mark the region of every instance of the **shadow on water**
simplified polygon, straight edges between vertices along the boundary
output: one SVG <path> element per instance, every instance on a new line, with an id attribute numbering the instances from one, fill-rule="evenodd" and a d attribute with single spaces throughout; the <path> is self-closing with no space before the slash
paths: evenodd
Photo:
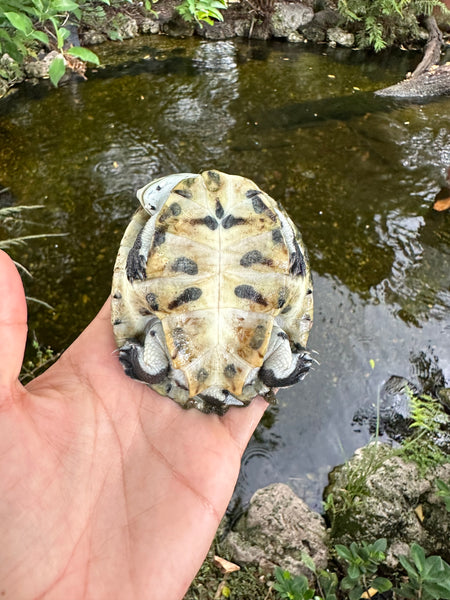
<path id="1" fill-rule="evenodd" d="M 349 95 L 331 98 L 320 98 L 307 101 L 288 104 L 272 109 L 264 110 L 251 116 L 251 120 L 261 123 L 262 127 L 286 129 L 323 126 L 327 121 L 346 121 L 380 112 L 387 113 L 410 106 L 434 102 L 439 102 L 439 99 L 430 99 L 425 102 L 418 102 L 411 100 L 401 101 L 382 97 L 374 96 L 373 92 L 358 92 Z"/>
<path id="2" fill-rule="evenodd" d="M 68 236 L 32 243 L 16 251 L 15 257 L 32 271 L 33 279 L 24 279 L 28 294 L 51 303 L 55 311 L 30 306 L 30 331 L 43 344 L 62 351 L 90 321 L 108 296 L 114 258 L 124 229 L 136 207 L 135 190 L 153 178 L 173 172 L 197 172 L 212 167 L 251 178 L 285 206 L 302 231 L 310 255 L 315 285 L 315 322 L 309 342 L 320 363 L 301 384 L 279 393 L 279 406 L 268 410 L 244 456 L 233 505 L 245 504 L 256 487 L 283 480 L 317 509 L 328 471 L 369 439 L 369 429 L 353 430 L 353 415 L 361 406 L 375 403 L 378 393 L 391 374 L 414 381 L 418 377 L 410 356 L 433 356 L 448 381 L 450 370 L 450 350 L 447 342 L 450 326 L 449 213 L 432 211 L 433 200 L 445 184 L 450 161 L 450 98 L 426 104 L 398 103 L 372 96 L 373 91 L 401 79 L 417 60 L 417 55 L 397 53 L 374 56 L 275 43 L 217 42 L 151 36 L 121 44 L 98 47 L 104 67 L 90 73 L 87 81 L 73 80 L 56 91 L 47 83 L 24 87 L 0 103 L 0 187 L 10 190 L 1 202 L 45 205 L 34 222 L 17 225 L 0 224 L 0 235 L 64 232 Z"/>

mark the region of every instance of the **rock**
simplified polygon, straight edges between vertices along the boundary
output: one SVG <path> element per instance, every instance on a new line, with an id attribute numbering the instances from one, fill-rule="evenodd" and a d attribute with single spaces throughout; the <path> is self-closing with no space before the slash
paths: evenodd
<path id="1" fill-rule="evenodd" d="M 193 22 L 188 22 L 184 20 L 178 12 L 174 12 L 171 17 L 166 21 L 162 21 L 162 30 L 164 33 L 173 37 L 189 37 L 193 35 L 195 30 L 195 26 Z"/>
<path id="2" fill-rule="evenodd" d="M 288 42 L 293 43 L 298 43 L 303 42 L 306 40 L 305 39 L 301 34 L 296 31 L 293 31 L 288 35 L 287 40 Z"/>
<path id="3" fill-rule="evenodd" d="M 4 95 L 5 96 L 9 89 L 9 85 L 8 84 L 4 79 L 0 78 L 0 97 L 1 99 Z"/>
<path id="4" fill-rule="evenodd" d="M 214 25 L 202 24 L 201 28 L 197 25 L 196 30 L 197 34 L 207 39 L 223 40 L 235 37 L 243 37 L 248 35 L 250 25 L 248 18 L 237 18 L 228 20 L 226 19 L 222 22 L 215 22 Z"/>
<path id="5" fill-rule="evenodd" d="M 315 42 L 322 42 L 326 40 L 327 32 L 328 28 L 336 27 L 341 19 L 341 17 L 337 11 L 328 8 L 315 12 L 313 20 L 301 29 L 303 34 L 308 40 Z"/>
<path id="6" fill-rule="evenodd" d="M 301 561 L 301 553 L 305 552 L 310 555 L 318 568 L 327 568 L 328 552 L 326 544 L 326 529 L 322 516 L 312 511 L 286 484 L 273 484 L 257 491 L 252 497 L 248 511 L 239 521 L 235 531 L 230 532 L 225 539 L 224 546 L 229 552 L 233 561 L 241 565 L 256 564 L 265 572 L 272 572 L 275 566 L 280 566 L 294 574 L 312 575 Z"/>
<path id="7" fill-rule="evenodd" d="M 328 511 L 332 524 L 333 544 L 340 543 L 347 545 L 353 541 L 364 541 L 372 542 L 379 538 L 387 538 L 390 549 L 388 558 L 391 564 L 395 563 L 394 550 L 415 542 L 421 545 L 428 554 L 440 554 L 445 561 L 450 561 L 450 520 L 443 500 L 436 493 L 436 479 L 450 482 L 450 463 L 439 465 L 425 475 L 421 475 L 416 464 L 395 456 L 389 446 L 371 444 L 357 451 L 347 464 L 336 468 L 330 476 L 331 483 L 327 489 L 327 494 L 333 493 L 333 509 Z M 356 494 L 352 499 L 350 495 L 346 495 L 343 490 L 355 489 L 355 481 L 360 477 Z"/>
<path id="8" fill-rule="evenodd" d="M 142 20 L 139 24 L 139 29 L 141 33 L 146 34 L 155 34 L 159 33 L 160 29 L 159 20 L 155 17 L 156 18 L 147 17 L 142 19 Z"/>
<path id="9" fill-rule="evenodd" d="M 94 30 L 88 30 L 83 33 L 82 38 L 82 43 L 87 46 L 92 45 L 96 45 L 100 44 L 104 42 L 108 39 L 106 35 L 98 31 Z"/>
<path id="10" fill-rule="evenodd" d="M 32 60 L 28 62 L 24 65 L 24 69 L 28 77 L 41 78 L 47 78 L 48 76 L 49 67 L 54 58 L 60 56 L 60 53 L 56 51 L 52 51 L 44 55 L 41 59 L 38 55 L 37 59 Z"/>
<path id="11" fill-rule="evenodd" d="M 128 39 L 132 39 L 138 35 L 138 28 L 137 21 L 133 18 L 126 15 L 122 15 L 123 17 L 117 28 L 117 35 L 119 39 L 123 40 Z"/>
<path id="12" fill-rule="evenodd" d="M 341 46 L 350 48 L 354 46 L 355 40 L 354 34 L 345 31 L 339 27 L 333 27 L 327 30 L 327 38 L 330 44 L 340 45 Z"/>
<path id="13" fill-rule="evenodd" d="M 300 3 L 294 3 L 276 2 L 274 5 L 274 11 L 271 17 L 271 30 L 274 37 L 288 37 L 290 33 L 295 31 L 312 21 L 314 14 L 313 9 Z"/>

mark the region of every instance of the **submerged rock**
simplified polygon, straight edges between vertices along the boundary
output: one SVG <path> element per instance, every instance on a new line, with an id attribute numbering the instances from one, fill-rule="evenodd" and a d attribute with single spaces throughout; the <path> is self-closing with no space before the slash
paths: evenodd
<path id="1" fill-rule="evenodd" d="M 241 565 L 256 564 L 265 572 L 270 572 L 278 565 L 294 574 L 311 575 L 301 561 L 301 553 L 305 552 L 310 555 L 318 568 L 327 568 L 328 552 L 326 544 L 326 530 L 324 520 L 319 514 L 312 511 L 287 485 L 278 483 L 259 490 L 252 497 L 248 511 L 239 521 L 234 531 L 229 532 L 223 544 L 229 552 L 233 561 Z"/>

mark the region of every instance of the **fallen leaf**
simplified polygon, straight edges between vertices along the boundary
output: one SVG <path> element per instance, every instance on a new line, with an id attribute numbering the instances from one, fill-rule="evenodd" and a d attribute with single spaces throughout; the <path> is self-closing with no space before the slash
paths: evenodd
<path id="1" fill-rule="evenodd" d="M 420 503 L 415 509 L 415 512 L 418 518 L 421 523 L 424 521 L 423 507 Z"/>
<path id="2" fill-rule="evenodd" d="M 362 594 L 361 598 L 368 599 L 372 598 L 373 597 L 378 593 L 377 589 L 370 587 L 367 591 Z"/>
<path id="3" fill-rule="evenodd" d="M 450 208 L 450 197 L 447 198 L 435 201 L 434 206 L 433 204 L 433 209 L 440 212 L 446 210 Z"/>
<path id="4" fill-rule="evenodd" d="M 240 567 L 236 564 L 229 561 L 216 555 L 214 557 L 214 564 L 225 574 L 231 573 L 240 570 Z"/>

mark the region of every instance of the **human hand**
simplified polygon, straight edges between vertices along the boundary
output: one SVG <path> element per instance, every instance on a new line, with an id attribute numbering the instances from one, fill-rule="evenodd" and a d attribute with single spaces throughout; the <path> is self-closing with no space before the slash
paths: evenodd
<path id="1" fill-rule="evenodd" d="M 159 396 L 148 387 L 127 377 L 118 362 L 110 321 L 109 300 L 88 327 L 52 367 L 25 387 L 18 382 L 26 338 L 26 303 L 20 277 L 8 255 L 0 252 L 0 594 L 15 600 L 44 599 L 123 599 L 180 600 L 205 557 L 231 496 L 239 472 L 241 455 L 267 404 L 258 397 L 246 408 L 231 408 L 225 416 L 206 415 L 195 410 L 184 411 L 173 401 Z"/>

